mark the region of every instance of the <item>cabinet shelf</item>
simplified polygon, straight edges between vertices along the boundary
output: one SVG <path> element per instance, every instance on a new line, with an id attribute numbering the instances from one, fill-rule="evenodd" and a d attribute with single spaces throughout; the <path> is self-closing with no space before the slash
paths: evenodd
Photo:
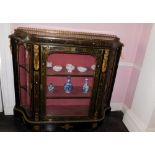
<path id="1" fill-rule="evenodd" d="M 47 89 L 46 99 L 66 99 L 81 98 L 91 98 L 91 92 L 92 88 L 89 89 L 88 93 L 84 93 L 82 92 L 82 88 L 80 87 L 73 87 L 73 91 L 70 93 L 66 93 L 65 94 L 64 89 L 62 86 L 59 86 L 55 87 L 55 88 L 54 92 L 48 92 L 48 91 Z"/>
<path id="2" fill-rule="evenodd" d="M 52 70 L 54 69 L 50 68 L 47 68 L 47 72 L 46 75 L 49 76 L 65 76 L 80 77 L 94 77 L 95 73 L 92 69 L 88 68 L 86 72 L 83 73 L 79 72 L 76 68 L 72 73 L 68 73 L 66 69 L 65 68 L 64 66 L 62 70 L 63 71 L 57 72 Z"/>

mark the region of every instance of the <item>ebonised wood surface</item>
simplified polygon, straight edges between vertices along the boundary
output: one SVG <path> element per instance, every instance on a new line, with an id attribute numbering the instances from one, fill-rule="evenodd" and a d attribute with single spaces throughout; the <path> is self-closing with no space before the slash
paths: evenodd
<path id="1" fill-rule="evenodd" d="M 52 128 L 50 125 L 46 131 L 63 132 L 67 132 L 65 131 L 72 132 L 128 132 L 127 128 L 126 127 L 123 123 L 122 121 L 123 117 L 123 113 L 120 111 L 114 111 L 116 112 L 112 112 L 107 116 L 105 118 L 99 127 L 95 129 L 90 129 L 89 127 L 83 126 L 82 125 L 75 129 L 71 129 L 67 130 L 61 128 L 57 129 L 56 128 Z M 4 114 L 2 113 L 0 113 L 0 132 L 31 132 L 31 130 L 30 130 L 24 125 L 23 124 L 20 120 L 18 120 L 13 116 L 4 116 Z M 43 132 L 46 130 L 42 129 Z"/>

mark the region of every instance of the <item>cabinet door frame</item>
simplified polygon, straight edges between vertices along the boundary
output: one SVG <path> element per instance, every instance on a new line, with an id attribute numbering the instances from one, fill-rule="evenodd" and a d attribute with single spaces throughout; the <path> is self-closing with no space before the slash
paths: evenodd
<path id="1" fill-rule="evenodd" d="M 94 80 L 93 88 L 94 88 L 92 93 L 93 95 L 91 98 L 89 110 L 89 113 L 87 117 L 83 116 L 80 116 L 79 119 L 93 119 L 94 117 L 94 111 L 97 94 L 97 90 L 99 82 L 99 80 L 101 69 L 103 53 L 103 50 L 101 49 L 97 49 L 85 47 L 71 46 L 57 45 L 41 45 L 41 71 L 40 75 L 41 75 L 40 91 L 41 96 L 40 101 L 41 101 L 40 106 L 40 118 L 43 120 L 48 120 L 48 117 L 46 117 L 46 98 L 45 93 L 47 89 L 46 86 L 46 63 L 48 54 L 57 53 L 58 53 L 59 50 L 59 53 L 72 54 L 78 54 L 91 55 L 96 57 L 96 66 Z M 53 115 L 52 120 L 57 120 L 61 119 L 68 120 L 78 118 L 78 116 L 54 116 Z"/>

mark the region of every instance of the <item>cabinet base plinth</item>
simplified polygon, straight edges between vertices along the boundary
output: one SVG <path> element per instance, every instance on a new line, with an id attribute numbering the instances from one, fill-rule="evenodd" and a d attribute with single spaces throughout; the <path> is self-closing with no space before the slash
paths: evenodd
<path id="1" fill-rule="evenodd" d="M 26 126 L 27 131 L 34 131 L 38 132 L 45 131 L 63 131 L 61 132 L 68 131 L 90 131 L 97 128 L 101 123 L 103 119 L 103 118 L 99 120 L 82 120 L 82 119 L 78 121 L 74 122 L 75 121 L 67 121 L 69 122 L 63 121 L 51 122 L 50 120 L 44 121 L 40 121 L 36 122 L 32 120 L 29 119 L 29 118 L 23 110 L 19 108 L 14 108 L 14 115 L 16 118 L 22 120 L 18 123 L 20 123 L 24 126 Z"/>

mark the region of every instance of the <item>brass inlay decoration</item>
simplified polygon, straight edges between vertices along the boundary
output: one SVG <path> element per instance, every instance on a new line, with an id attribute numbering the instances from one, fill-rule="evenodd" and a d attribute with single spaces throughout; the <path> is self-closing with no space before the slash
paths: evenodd
<path id="1" fill-rule="evenodd" d="M 26 50 L 27 48 L 27 44 L 25 42 L 23 45 Z"/>
<path id="2" fill-rule="evenodd" d="M 72 38 L 72 37 L 84 39 L 106 39 L 104 38 L 111 40 L 112 40 L 117 37 L 116 35 L 104 34 L 95 33 L 81 32 L 68 31 L 60 30 L 54 30 L 40 29 L 36 28 L 24 27 L 20 27 L 15 30 L 17 33 L 23 31 L 21 32 L 26 32 L 28 34 L 32 34 L 44 36 L 62 37 Z"/>
<path id="3" fill-rule="evenodd" d="M 37 111 L 35 114 L 35 121 L 39 121 L 39 113 Z"/>
<path id="4" fill-rule="evenodd" d="M 98 124 L 97 123 L 93 123 L 92 126 L 92 128 L 96 128 Z"/>
<path id="5" fill-rule="evenodd" d="M 97 119 L 98 114 L 97 110 L 94 115 L 94 119 Z"/>
<path id="6" fill-rule="evenodd" d="M 102 65 L 102 72 L 104 73 L 106 71 L 108 59 L 109 53 L 109 49 L 105 49 L 104 57 Z"/>
<path id="7" fill-rule="evenodd" d="M 63 126 L 61 127 L 67 130 L 73 127 L 73 126 L 70 125 L 70 124 L 66 124 Z"/>
<path id="8" fill-rule="evenodd" d="M 38 45 L 34 45 L 34 68 L 35 70 L 39 70 L 39 46 Z"/>

